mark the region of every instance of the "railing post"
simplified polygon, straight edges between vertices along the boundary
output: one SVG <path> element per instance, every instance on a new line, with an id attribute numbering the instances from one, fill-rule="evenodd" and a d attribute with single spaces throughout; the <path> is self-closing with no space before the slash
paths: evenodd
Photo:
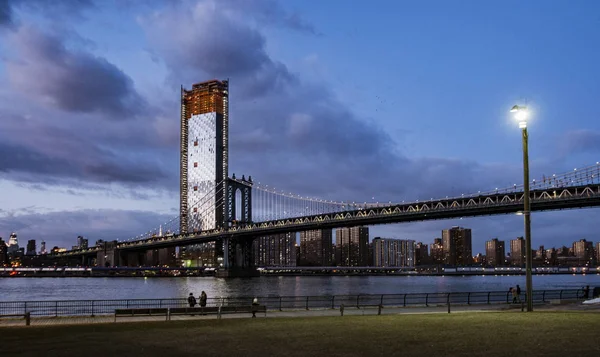
<path id="1" fill-rule="evenodd" d="M 59 316 L 58 315 L 58 301 L 56 301 L 55 304 L 55 317 Z"/>
<path id="2" fill-rule="evenodd" d="M 378 307 L 378 315 L 381 315 L 382 307 L 381 303 Z"/>
<path id="3" fill-rule="evenodd" d="M 487 299 L 487 304 L 491 304 L 490 297 L 491 292 L 488 292 Z"/>
<path id="4" fill-rule="evenodd" d="M 546 303 L 545 302 L 545 295 L 546 291 L 544 289 L 542 296 L 542 302 Z"/>
<path id="5" fill-rule="evenodd" d="M 26 326 L 30 326 L 30 319 L 31 315 L 30 312 L 27 312 L 25 315 L 25 320 Z"/>
<path id="6" fill-rule="evenodd" d="M 335 295 L 332 296 L 332 301 L 331 308 L 334 309 L 335 307 L 335 302 L 334 304 L 335 299 Z"/>
<path id="7" fill-rule="evenodd" d="M 24 314 L 28 313 L 27 312 L 27 302 L 24 302 Z"/>
<path id="8" fill-rule="evenodd" d="M 383 304 L 384 295 L 382 293 L 380 301 L 380 305 L 384 305 Z"/>
<path id="9" fill-rule="evenodd" d="M 306 310 L 309 310 L 309 296 L 307 296 L 306 299 Z"/>
<path id="10" fill-rule="evenodd" d="M 94 317 L 94 300 L 92 300 L 91 303 L 91 317 Z"/>
<path id="11" fill-rule="evenodd" d="M 427 292 L 425 302 L 426 307 L 428 307 L 428 295 L 429 295 Z"/>
<path id="12" fill-rule="evenodd" d="M 563 290 L 560 290 L 559 299 L 559 300 L 563 300 L 562 299 Z"/>
<path id="13" fill-rule="evenodd" d="M 170 313 L 171 315 L 170 311 L 170 308 L 167 308 L 166 321 L 170 321 Z"/>
<path id="14" fill-rule="evenodd" d="M 360 295 L 357 295 L 357 298 L 356 305 L 359 310 L 360 307 L 360 302 L 359 304 Z"/>
<path id="15" fill-rule="evenodd" d="M 467 304 L 470 305 L 470 294 L 471 294 L 469 291 L 467 299 Z"/>
<path id="16" fill-rule="evenodd" d="M 407 294 L 404 294 L 403 301 L 403 306 L 406 307 L 406 298 Z"/>
<path id="17" fill-rule="evenodd" d="M 447 305 L 449 315 L 451 313 L 450 300 L 450 293 L 448 293 L 447 296 Z"/>
<path id="18" fill-rule="evenodd" d="M 279 300 L 279 311 L 282 311 L 282 298 L 280 295 Z"/>

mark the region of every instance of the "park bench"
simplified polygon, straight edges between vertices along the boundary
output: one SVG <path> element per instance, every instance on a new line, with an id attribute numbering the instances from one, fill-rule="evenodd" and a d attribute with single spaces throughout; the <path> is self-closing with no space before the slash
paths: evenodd
<path id="1" fill-rule="evenodd" d="M 265 305 L 242 305 L 240 306 L 222 306 L 220 312 L 222 314 L 231 314 L 252 313 L 253 311 L 256 313 L 264 313 L 265 318 L 267 310 Z"/>
<path id="2" fill-rule="evenodd" d="M 117 318 L 118 317 L 129 317 L 152 316 L 166 316 L 168 320 L 168 308 L 127 308 L 125 309 L 115 309 L 114 318 L 115 323 Z"/>
<path id="3" fill-rule="evenodd" d="M 0 315 L 0 318 L 5 318 L 20 317 L 24 318 L 26 326 L 28 326 L 30 325 L 31 317 L 31 313 L 29 312 L 24 313 L 26 314 L 14 314 Z"/>
<path id="4" fill-rule="evenodd" d="M 169 308 L 170 315 L 211 315 L 218 314 L 219 307 L 184 307 L 180 308 Z"/>

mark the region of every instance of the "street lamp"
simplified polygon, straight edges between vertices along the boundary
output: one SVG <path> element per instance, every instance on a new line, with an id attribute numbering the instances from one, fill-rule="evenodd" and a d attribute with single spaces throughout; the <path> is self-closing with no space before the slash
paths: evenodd
<path id="1" fill-rule="evenodd" d="M 527 120 L 528 114 L 527 107 L 516 105 L 511 108 L 510 112 L 514 114 L 515 119 L 517 120 L 522 131 L 523 162 L 524 182 L 524 209 L 522 213 L 524 217 L 526 248 L 526 285 L 527 311 L 529 312 L 533 311 L 532 296 L 532 260 L 531 237 L 531 218 L 529 184 L 528 142 Z"/>

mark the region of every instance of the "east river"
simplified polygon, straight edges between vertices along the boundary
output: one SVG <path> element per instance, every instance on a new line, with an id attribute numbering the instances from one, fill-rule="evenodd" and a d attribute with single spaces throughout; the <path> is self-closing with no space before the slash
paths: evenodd
<path id="1" fill-rule="evenodd" d="M 284 276 L 264 276 L 255 278 L 239 279 L 221 279 L 210 277 L 164 278 L 0 278 L 0 301 L 81 300 L 164 298 L 186 297 L 190 292 L 197 296 L 203 289 L 210 297 L 263 296 L 284 296 L 374 294 L 386 294 L 442 292 L 505 291 L 510 287 L 519 284 L 524 289 L 526 276 L 330 276 L 302 276 L 298 277 Z M 600 275 L 533 275 L 534 290 L 553 289 L 578 289 L 588 285 L 592 288 L 600 286 Z"/>

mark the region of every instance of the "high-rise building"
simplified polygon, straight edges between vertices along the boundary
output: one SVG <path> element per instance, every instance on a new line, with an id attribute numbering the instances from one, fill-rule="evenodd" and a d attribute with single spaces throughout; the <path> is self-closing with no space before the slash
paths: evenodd
<path id="1" fill-rule="evenodd" d="M 511 265 L 519 267 L 524 267 L 526 263 L 526 243 L 522 236 L 517 238 L 512 240 L 511 239 L 510 243 Z"/>
<path id="2" fill-rule="evenodd" d="M 500 241 L 496 238 L 486 242 L 486 257 L 487 265 L 492 266 L 500 266 L 504 265 L 505 255 L 505 245 L 504 241 Z"/>
<path id="3" fill-rule="evenodd" d="M 7 254 L 11 255 L 16 254 L 18 253 L 19 249 L 17 234 L 13 232 L 10 236 L 8 241 L 7 248 Z"/>
<path id="4" fill-rule="evenodd" d="M 322 230 L 315 230 L 305 231 L 300 233 L 300 260 L 299 265 L 314 266 L 331 266 L 333 257 L 332 242 L 332 229 L 324 229 Z"/>
<path id="5" fill-rule="evenodd" d="M 444 262 L 444 254 L 442 240 L 441 238 L 435 238 L 433 243 L 430 248 L 431 263 L 435 264 L 443 264 Z"/>
<path id="6" fill-rule="evenodd" d="M 27 244 L 26 255 L 36 255 L 36 240 L 28 240 Z"/>
<path id="7" fill-rule="evenodd" d="M 225 214 L 228 171 L 228 127 L 229 123 L 228 80 L 212 80 L 206 82 L 194 84 L 191 90 L 181 89 L 180 177 L 180 232 L 209 230 L 225 226 Z"/>
<path id="8" fill-rule="evenodd" d="M 6 244 L 0 236 L 0 267 L 3 266 L 8 263 L 8 257 L 7 246 Z"/>
<path id="9" fill-rule="evenodd" d="M 471 229 L 455 226 L 450 229 L 442 231 L 442 240 L 444 255 L 444 263 L 453 266 L 466 266 L 471 264 L 472 256 L 472 250 Z"/>
<path id="10" fill-rule="evenodd" d="M 593 242 L 589 242 L 582 238 L 581 240 L 573 243 L 573 251 L 574 255 L 579 261 L 581 265 L 587 264 L 591 264 L 593 257 L 594 253 Z"/>
<path id="11" fill-rule="evenodd" d="M 375 237 L 373 240 L 373 266 L 378 267 L 405 267 L 410 268 L 415 266 L 415 240 L 405 240 Z"/>
<path id="12" fill-rule="evenodd" d="M 418 267 L 418 265 L 422 265 L 429 264 L 429 258 L 428 245 L 421 242 L 417 242 L 415 246 L 415 263 Z"/>
<path id="13" fill-rule="evenodd" d="M 285 233 L 275 235 L 260 237 L 254 240 L 253 244 L 254 262 L 255 266 L 259 267 L 272 266 L 296 266 L 296 233 Z"/>
<path id="14" fill-rule="evenodd" d="M 368 266 L 368 251 L 369 231 L 368 227 L 353 227 L 349 228 L 342 228 L 336 229 L 336 251 L 340 257 L 336 259 L 336 264 L 340 266 Z"/>
<path id="15" fill-rule="evenodd" d="M 44 241 L 42 241 L 41 244 L 40 252 L 39 253 L 40 255 L 44 255 L 47 254 L 46 246 L 46 242 Z"/>
<path id="16" fill-rule="evenodd" d="M 86 239 L 82 236 L 78 236 L 77 239 L 77 249 L 87 249 L 88 247 L 88 239 Z"/>

